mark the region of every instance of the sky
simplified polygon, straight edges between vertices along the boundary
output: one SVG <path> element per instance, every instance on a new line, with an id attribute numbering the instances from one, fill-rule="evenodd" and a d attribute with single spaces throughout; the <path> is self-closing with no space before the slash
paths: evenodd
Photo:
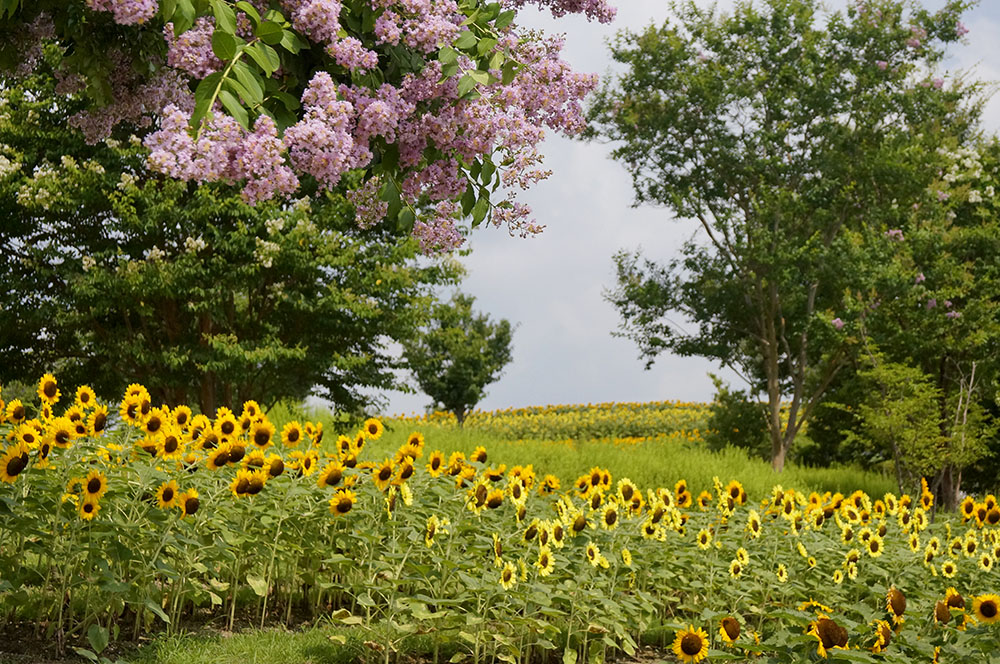
<path id="1" fill-rule="evenodd" d="M 632 182 L 622 166 L 609 157 L 613 146 L 549 135 L 541 148 L 552 176 L 521 197 L 533 208 L 535 219 L 547 228 L 534 238 L 511 237 L 504 229 L 476 229 L 468 240 L 473 252 L 462 260 L 469 272 L 459 289 L 476 297 L 476 309 L 518 325 L 513 335 L 513 359 L 499 380 L 487 387 L 487 394 L 477 407 L 488 410 L 535 405 L 666 400 L 709 401 L 714 391 L 709 372 L 742 387 L 739 377 L 702 358 L 662 354 L 648 372 L 633 341 L 611 335 L 621 323 L 617 313 L 602 295 L 614 285 L 612 255 L 620 249 L 641 249 L 648 258 L 667 261 L 697 229 L 690 220 L 677 220 L 665 209 L 648 206 L 632 207 Z M 578 70 L 606 75 L 613 67 L 606 41 L 621 29 L 637 30 L 669 18 L 666 0 L 617 0 L 618 16 L 611 25 L 592 24 L 577 16 L 554 20 L 546 13 L 527 9 L 518 17 L 524 25 L 567 34 L 563 57 Z M 1000 2 L 985 0 L 982 5 L 966 13 L 963 21 L 970 30 L 963 44 L 953 46 L 945 66 L 950 72 L 961 70 L 982 81 L 1000 81 L 1000 51 L 991 43 L 1000 33 Z M 385 414 L 422 412 L 430 399 L 426 395 L 389 392 Z M 1000 95 L 985 108 L 984 127 L 991 132 L 1000 131 Z M 943 7 L 943 0 L 925 0 L 928 10 Z M 831 10 L 846 7 L 846 0 L 829 0 Z M 733 0 L 719 0 L 722 11 L 733 6 Z"/>

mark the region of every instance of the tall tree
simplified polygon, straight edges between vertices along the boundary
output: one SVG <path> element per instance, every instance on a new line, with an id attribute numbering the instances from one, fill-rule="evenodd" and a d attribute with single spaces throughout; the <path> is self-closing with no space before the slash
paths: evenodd
<path id="1" fill-rule="evenodd" d="M 489 315 L 473 312 L 474 297 L 458 293 L 449 302 L 436 304 L 433 308 L 429 324 L 416 335 L 403 341 L 404 357 L 420 388 L 433 400 L 431 407 L 439 406 L 455 414 L 460 426 L 464 423 L 466 416 L 484 396 L 485 387 L 499 378 L 503 369 L 511 360 L 512 327 L 508 320 L 491 321 Z"/>
<path id="2" fill-rule="evenodd" d="M 650 364 L 662 350 L 712 358 L 742 373 L 753 389 L 765 392 L 773 468 L 780 470 L 797 435 L 849 355 L 838 314 L 866 259 L 866 238 L 899 225 L 912 203 L 923 200 L 941 162 L 934 151 L 943 133 L 961 137 L 971 134 L 978 106 L 967 103 L 971 90 L 930 77 L 948 44 L 965 32 L 958 18 L 969 3 L 953 0 L 937 14 L 893 0 L 859 2 L 821 22 L 819 0 L 766 0 L 738 4 L 730 15 L 698 7 L 692 2 L 672 4 L 678 23 L 620 35 L 611 49 L 614 59 L 626 66 L 626 73 L 606 83 L 589 112 L 595 122 L 589 134 L 621 141 L 612 154 L 625 164 L 633 179 L 636 202 L 662 205 L 679 217 L 698 220 L 703 235 L 685 244 L 680 256 L 664 266 L 625 251 L 616 255 L 618 285 L 608 296 L 623 316 L 623 333 L 634 339 Z M 667 317 L 678 313 L 694 322 L 698 330 L 687 334 Z M 782 401 L 788 401 L 787 419 L 781 416 Z"/>
<path id="3" fill-rule="evenodd" d="M 215 184 L 196 185 L 166 178 L 145 168 L 145 152 L 136 140 L 110 141 L 91 147 L 65 123 L 81 104 L 56 94 L 54 78 L 39 72 L 27 80 L 0 89 L 0 235 L 0 383 L 21 379 L 30 382 L 54 367 L 68 385 L 86 382 L 107 395 L 120 394 L 129 382 L 144 382 L 155 399 L 172 404 L 193 401 L 209 414 L 221 405 L 236 407 L 247 399 L 303 398 L 314 390 L 345 410 L 359 411 L 368 401 L 361 388 L 392 388 L 397 361 L 389 351 L 388 342 L 410 336 L 425 319 L 434 286 L 454 284 L 461 270 L 451 261 L 421 259 L 416 241 L 387 224 L 361 231 L 341 190 L 290 205 L 243 203 L 236 188 Z"/>

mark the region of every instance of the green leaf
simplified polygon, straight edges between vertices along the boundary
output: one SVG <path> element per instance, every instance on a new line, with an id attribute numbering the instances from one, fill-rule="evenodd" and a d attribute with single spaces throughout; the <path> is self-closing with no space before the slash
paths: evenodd
<path id="1" fill-rule="evenodd" d="M 233 66 L 233 71 L 236 78 L 245 90 L 244 99 L 247 103 L 254 106 L 259 104 L 263 101 L 264 95 L 264 91 L 263 86 L 256 72 L 251 69 L 245 62 L 239 61 Z"/>
<path id="2" fill-rule="evenodd" d="M 213 33 L 211 40 L 213 53 L 220 59 L 224 61 L 229 61 L 237 54 L 237 44 L 236 37 L 232 34 L 228 32 L 217 29 Z"/>
<path id="3" fill-rule="evenodd" d="M 74 651 L 79 655 L 91 661 L 96 662 L 100 661 L 98 655 L 89 650 L 84 648 L 74 647 Z"/>
<path id="4" fill-rule="evenodd" d="M 249 116 L 248 112 L 233 93 L 228 90 L 222 89 L 219 94 L 219 98 L 225 109 L 229 112 L 232 117 L 238 121 L 243 128 L 249 129 Z"/>
<path id="5" fill-rule="evenodd" d="M 476 80 L 466 72 L 459 80 L 458 87 L 458 96 L 463 97 L 476 87 Z"/>
<path id="6" fill-rule="evenodd" d="M 397 230 L 402 233 L 408 233 L 412 231 L 415 223 L 415 215 L 411 208 L 406 207 L 400 210 L 397 220 Z"/>
<path id="7" fill-rule="evenodd" d="M 576 650 L 568 648 L 564 651 L 563 660 L 563 664 L 576 664 L 578 658 L 578 654 Z"/>
<path id="8" fill-rule="evenodd" d="M 500 30 L 510 25 L 515 17 L 515 11 L 511 10 L 501 12 L 494 22 L 494 29 Z"/>
<path id="9" fill-rule="evenodd" d="M 464 50 L 471 48 L 477 44 L 478 40 L 474 34 L 470 30 L 466 30 L 460 34 L 454 45 L 456 48 Z"/>
<path id="10" fill-rule="evenodd" d="M 88 640 L 95 653 L 99 654 L 106 648 L 109 642 L 109 633 L 106 628 L 98 624 L 93 624 L 88 628 L 87 635 Z"/>
<path id="11" fill-rule="evenodd" d="M 280 42 L 281 46 L 291 53 L 296 54 L 309 47 L 307 43 L 300 38 L 294 31 L 285 28 Z"/>
<path id="12" fill-rule="evenodd" d="M 449 46 L 445 46 L 438 52 L 438 59 L 441 63 L 446 64 L 454 63 L 458 60 L 459 54 L 455 49 Z"/>
<path id="13" fill-rule="evenodd" d="M 485 192 L 481 192 L 480 196 L 475 205 L 472 212 L 473 218 L 472 226 L 475 228 L 479 226 L 486 217 L 489 210 L 489 198 Z"/>
<path id="14" fill-rule="evenodd" d="M 445 80 L 454 76 L 459 72 L 459 64 L 456 62 L 447 64 L 442 67 L 442 80 Z"/>
<path id="15" fill-rule="evenodd" d="M 169 618 L 160 605 L 156 604 L 153 600 L 147 598 L 145 601 L 144 606 L 156 615 L 167 624 L 171 624 Z"/>
<path id="16" fill-rule="evenodd" d="M 479 41 L 477 45 L 477 54 L 481 56 L 491 51 L 497 44 L 498 40 L 494 38 L 486 38 Z"/>
<path id="17" fill-rule="evenodd" d="M 223 0 L 211 0 L 211 4 L 216 23 L 216 28 L 232 34 L 236 34 L 236 16 L 233 7 Z"/>
<path id="18" fill-rule="evenodd" d="M 271 77 L 276 69 L 280 66 L 280 59 L 274 49 L 264 44 L 256 43 L 248 46 L 245 50 L 263 71 L 267 77 Z"/>
<path id="19" fill-rule="evenodd" d="M 177 4 L 173 19 L 175 36 L 179 35 L 187 31 L 193 26 L 196 16 L 196 12 L 192 0 L 177 0 Z"/>
<path id="20" fill-rule="evenodd" d="M 505 63 L 502 68 L 502 83 L 505 85 L 509 85 L 515 79 L 518 70 L 516 62 L 511 60 Z"/>
<path id="21" fill-rule="evenodd" d="M 474 70 L 467 73 L 475 82 L 480 84 L 485 85 L 489 83 L 490 77 L 488 72 L 479 70 Z"/>
<path id="22" fill-rule="evenodd" d="M 473 208 L 476 202 L 476 197 L 474 188 L 471 182 L 467 186 L 466 190 L 461 199 L 461 202 L 463 215 L 467 216 L 471 214 Z"/>
<path id="23" fill-rule="evenodd" d="M 245 0 L 239 0 L 235 6 L 249 16 L 253 22 L 255 26 L 260 23 L 261 18 L 260 15 L 254 6 Z"/>
<path id="24" fill-rule="evenodd" d="M 267 594 L 268 586 L 266 580 L 262 577 L 248 574 L 246 579 L 251 588 L 256 595 L 263 597 Z"/>
<path id="25" fill-rule="evenodd" d="M 480 180 L 483 184 L 488 186 L 492 181 L 493 176 L 496 171 L 496 166 L 489 157 L 483 157 L 483 163 Z"/>
<path id="26" fill-rule="evenodd" d="M 215 93 L 218 86 L 222 79 L 222 72 L 216 72 L 201 80 L 195 90 L 195 96 L 196 104 L 190 122 L 192 127 L 198 127 L 203 119 L 210 109 L 213 102 Z"/>
<path id="27" fill-rule="evenodd" d="M 255 35 L 267 44 L 274 45 L 281 43 L 284 36 L 284 31 L 280 24 L 272 22 L 263 22 L 256 28 Z"/>
<path id="28" fill-rule="evenodd" d="M 161 0 L 160 5 L 160 14 L 162 19 L 166 22 L 170 21 L 177 8 L 177 0 Z"/>

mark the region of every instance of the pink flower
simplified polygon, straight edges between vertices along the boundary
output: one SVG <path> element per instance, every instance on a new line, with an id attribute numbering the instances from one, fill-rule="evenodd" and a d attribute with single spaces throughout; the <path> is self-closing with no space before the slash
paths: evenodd
<path id="1" fill-rule="evenodd" d="M 922 283 L 925 279 L 925 275 L 921 272 L 916 276 L 915 281 L 916 284 Z"/>
<path id="2" fill-rule="evenodd" d="M 831 323 L 837 330 L 841 330 L 845 324 L 839 317 L 832 319 Z"/>
<path id="3" fill-rule="evenodd" d="M 937 303 L 936 298 L 932 298 L 927 301 L 926 306 L 927 309 L 932 309 L 936 307 Z"/>
<path id="4" fill-rule="evenodd" d="M 884 71 L 886 70 L 888 65 L 887 61 L 881 60 L 879 60 L 875 62 L 879 69 Z"/>

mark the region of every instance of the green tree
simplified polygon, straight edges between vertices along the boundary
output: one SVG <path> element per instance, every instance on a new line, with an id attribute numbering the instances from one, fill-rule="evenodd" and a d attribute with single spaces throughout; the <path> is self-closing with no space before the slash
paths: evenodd
<path id="1" fill-rule="evenodd" d="M 118 395 L 133 380 L 147 385 L 154 398 L 168 403 L 197 402 L 205 413 L 253 398 L 268 404 L 280 398 L 300 399 L 314 392 L 346 410 L 358 411 L 369 402 L 360 388 L 391 388 L 398 362 L 389 351 L 389 342 L 407 337 L 422 323 L 435 286 L 454 284 L 461 271 L 454 262 L 420 260 L 416 242 L 384 225 L 361 232 L 354 223 L 353 210 L 340 191 L 285 206 L 262 203 L 253 208 L 243 203 L 236 188 L 177 182 L 147 171 L 142 147 L 127 139 L 90 146 L 65 123 L 80 103 L 55 95 L 53 77 L 38 74 L 20 84 L 6 83 L 0 92 L 0 290 L 0 383 L 18 379 L 33 383 L 43 372 L 54 368 L 69 386 L 86 382 L 105 395 Z"/>
<path id="2" fill-rule="evenodd" d="M 625 65 L 626 73 L 606 83 L 589 112 L 594 124 L 589 134 L 621 142 L 613 152 L 632 176 L 637 203 L 661 204 L 680 218 L 697 219 L 702 235 L 683 246 L 681 256 L 663 265 L 626 251 L 616 255 L 617 286 L 608 296 L 623 317 L 623 333 L 636 341 L 649 366 L 663 350 L 712 358 L 742 374 L 753 390 L 765 393 L 772 465 L 780 471 L 797 434 L 813 414 L 827 388 L 848 361 L 850 338 L 839 330 L 845 296 L 866 273 L 868 240 L 900 225 L 912 202 L 923 201 L 941 162 L 934 150 L 944 134 L 963 137 L 972 133 L 979 105 L 969 102 L 975 90 L 953 82 L 945 87 L 929 76 L 943 56 L 943 46 L 961 37 L 960 15 L 969 3 L 954 0 L 936 14 L 891 0 L 860 3 L 820 21 L 818 0 L 769 0 L 759 3 L 739 3 L 730 15 L 699 8 L 692 2 L 671 4 L 679 22 L 619 35 L 611 50 L 615 60 Z M 670 321 L 679 313 L 697 328 L 689 333 Z M 782 401 L 788 402 L 788 420 L 781 418 Z"/>
<path id="3" fill-rule="evenodd" d="M 504 319 L 494 323 L 487 314 L 473 312 L 474 297 L 458 293 L 447 303 L 438 303 L 433 307 L 430 323 L 416 335 L 403 341 L 404 355 L 407 364 L 420 388 L 433 400 L 431 407 L 441 407 L 455 414 L 459 424 L 463 424 L 466 416 L 485 395 L 484 388 L 499 378 L 503 369 L 511 360 L 512 325 Z"/>

